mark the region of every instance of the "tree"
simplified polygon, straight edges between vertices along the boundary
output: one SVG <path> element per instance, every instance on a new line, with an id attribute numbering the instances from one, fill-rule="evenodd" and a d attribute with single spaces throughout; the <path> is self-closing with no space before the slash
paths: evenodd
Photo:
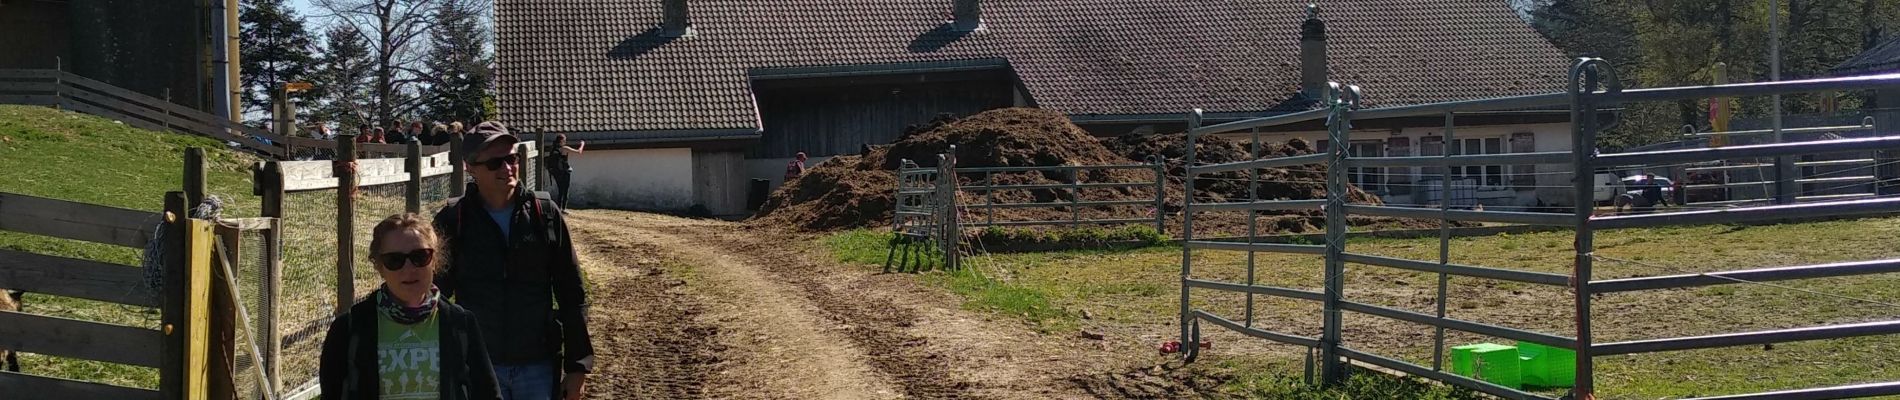
<path id="1" fill-rule="evenodd" d="M 315 87 L 311 94 L 317 100 L 312 117 L 327 123 L 335 123 L 339 129 L 351 129 L 372 122 L 372 117 L 367 111 L 371 66 L 370 52 L 361 34 L 351 24 L 335 24 L 325 31 L 325 49 L 321 65 L 314 78 Z"/>
<path id="2" fill-rule="evenodd" d="M 486 32 L 481 23 L 479 10 L 466 3 L 456 2 L 444 2 L 438 8 L 436 25 L 431 35 L 432 46 L 426 63 L 432 82 L 423 96 L 424 103 L 428 105 L 426 115 L 436 121 L 480 121 L 489 118 L 483 100 L 489 96 L 493 77 L 491 66 L 492 60 L 488 53 Z"/>
<path id="3" fill-rule="evenodd" d="M 312 54 L 314 47 L 301 17 L 283 4 L 283 0 L 252 0 L 244 3 L 240 10 L 240 49 L 241 87 L 244 110 L 248 112 L 267 112 L 271 111 L 272 91 L 284 83 L 307 80 L 316 68 L 316 57 Z M 308 96 L 299 94 L 292 99 L 308 100 Z"/>
<path id="4" fill-rule="evenodd" d="M 1533 26 L 1572 55 L 1601 57 L 1613 63 L 1626 88 L 1710 84 L 1716 62 L 1725 63 L 1730 83 L 1770 81 L 1770 4 L 1757 0 L 1541 0 L 1532 6 Z M 1900 3 L 1889 0 L 1781 0 L 1781 80 L 1831 76 L 1831 68 L 1880 41 L 1883 32 L 1900 23 Z M 1685 125 L 1701 130 L 1708 129 L 1707 100 L 1686 100 L 1672 103 L 1624 103 L 1620 125 L 1600 138 L 1607 149 L 1676 139 Z M 1822 112 L 1820 94 L 1783 95 L 1783 112 L 1793 114 Z M 1773 109 L 1769 96 L 1738 98 L 1737 118 L 1766 118 Z M 1866 92 L 1836 96 L 1842 109 L 1854 109 L 1865 105 Z"/>
<path id="5" fill-rule="evenodd" d="M 400 117 L 416 115 L 424 106 L 421 94 L 431 79 L 423 69 L 426 53 L 423 48 L 429 34 L 439 24 L 434 13 L 444 2 L 470 2 L 474 0 L 315 0 L 316 5 L 329 13 L 328 17 L 339 23 L 353 26 L 368 46 L 370 57 L 369 115 L 372 122 L 378 125 L 388 125 Z"/>

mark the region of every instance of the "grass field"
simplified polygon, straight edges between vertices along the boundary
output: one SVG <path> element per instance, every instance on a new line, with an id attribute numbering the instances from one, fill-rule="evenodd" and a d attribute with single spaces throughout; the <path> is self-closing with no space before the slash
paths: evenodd
<path id="1" fill-rule="evenodd" d="M 249 170 L 254 156 L 226 150 L 223 143 L 205 138 L 140 130 L 110 120 L 42 107 L 0 105 L 0 172 L 0 191 L 153 212 L 162 210 L 164 192 L 182 190 L 183 153 L 186 147 L 206 148 L 208 191 L 226 200 L 226 216 L 255 216 L 258 201 L 251 193 Z M 22 357 L 23 373 L 96 381 L 131 387 L 156 388 L 158 375 L 155 369 L 26 354 Z M 30 313 L 156 329 L 158 310 L 77 299 L 29 294 L 24 299 L 25 310 Z M 0 232 L 0 249 L 4 249 L 133 265 L 140 263 L 136 249 L 5 232 Z"/>
<path id="2" fill-rule="evenodd" d="M 965 272 L 929 272 L 918 277 L 964 296 L 967 308 L 1013 317 L 1047 332 L 1071 331 L 1081 326 L 1113 332 L 1169 332 L 1178 316 L 1181 249 L 1171 245 L 1119 251 L 1072 251 L 967 257 Z M 1739 393 L 1900 379 L 1900 361 L 1886 355 L 1900 353 L 1900 337 L 1873 337 L 1780 344 L 1772 347 L 1729 348 L 1597 358 L 1599 398 L 1658 398 Z M 1603 279 L 1900 257 L 1900 218 L 1871 218 L 1785 225 L 1692 227 L 1599 232 L 1595 278 Z M 1895 319 L 1899 308 L 1776 287 L 1742 284 L 1604 295 L 1595 300 L 1593 327 L 1598 343 Z M 1509 326 L 1562 336 L 1574 336 L 1572 296 L 1567 289 L 1471 278 L 1452 278 L 1447 303 L 1449 317 Z M 1453 239 L 1451 260 L 1463 264 L 1569 274 L 1572 262 L 1571 236 L 1567 231 Z M 1429 314 L 1435 312 L 1437 275 L 1349 263 L 1346 299 Z M 1426 365 L 1432 362 L 1432 328 L 1348 312 L 1343 327 L 1346 345 Z M 1322 261 L 1318 256 L 1257 254 L 1254 275 L 1258 284 L 1320 290 Z M 1318 303 L 1262 297 L 1254 300 L 1255 326 L 1307 336 L 1320 334 Z M 1900 276 L 1869 276 L 1776 282 L 1785 287 L 1892 303 L 1900 297 Z M 1346 247 L 1353 252 L 1436 262 L 1438 241 L 1434 239 L 1354 239 Z M 875 264 L 884 262 L 883 235 L 868 231 L 853 231 L 826 237 L 825 244 L 844 261 Z M 1247 254 L 1241 252 L 1194 251 L 1196 278 L 1246 282 Z M 1241 321 L 1247 302 L 1244 295 L 1196 290 L 1195 306 Z M 1449 331 L 1447 345 L 1504 340 Z M 1264 342 L 1204 326 L 1210 337 L 1227 342 Z M 1252 388 L 1281 378 L 1259 377 L 1237 380 Z M 1251 360 L 1214 350 L 1213 360 Z M 1266 361 L 1284 361 L 1285 355 L 1265 355 Z M 1093 319 L 1081 320 L 1080 310 L 1091 311 Z"/>

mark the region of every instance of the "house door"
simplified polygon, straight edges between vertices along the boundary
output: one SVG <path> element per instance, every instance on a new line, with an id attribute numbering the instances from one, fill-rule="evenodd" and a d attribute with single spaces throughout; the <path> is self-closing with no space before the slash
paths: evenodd
<path id="1" fill-rule="evenodd" d="M 1347 169 L 1352 184 L 1370 193 L 1378 194 L 1382 192 L 1384 181 L 1381 168 L 1371 167 L 1356 167 Z M 1362 141 L 1356 140 L 1351 142 L 1348 157 L 1385 157 L 1385 141 L 1379 140 L 1370 140 Z"/>

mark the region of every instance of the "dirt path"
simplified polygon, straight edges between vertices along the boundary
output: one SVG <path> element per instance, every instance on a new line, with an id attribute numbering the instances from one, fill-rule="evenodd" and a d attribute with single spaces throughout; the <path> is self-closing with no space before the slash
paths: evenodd
<path id="1" fill-rule="evenodd" d="M 590 327 L 598 360 L 612 360 L 598 363 L 598 369 L 590 381 L 589 391 L 593 398 L 702 398 L 706 396 L 707 380 L 712 375 L 724 349 L 716 344 L 708 345 L 693 339 L 719 336 L 717 326 L 699 321 L 705 307 L 683 292 L 683 282 L 665 275 L 663 261 L 654 247 L 577 227 L 576 237 L 585 239 L 576 244 L 591 286 Z"/>
<path id="2" fill-rule="evenodd" d="M 1098 343 L 1040 335 L 1011 320 L 994 321 L 959 308 L 954 295 L 918 284 L 913 276 L 838 265 L 809 247 L 809 238 L 748 229 L 740 224 L 614 211 L 580 211 L 570 216 L 589 276 L 595 287 L 593 319 L 603 369 L 597 380 L 596 398 L 800 398 L 853 399 L 925 398 L 1032 399 L 1118 397 L 1113 389 L 1104 394 L 1098 377 L 1113 377 L 1121 361 L 1105 354 Z M 703 384 L 675 388 L 664 382 L 689 379 Z"/>

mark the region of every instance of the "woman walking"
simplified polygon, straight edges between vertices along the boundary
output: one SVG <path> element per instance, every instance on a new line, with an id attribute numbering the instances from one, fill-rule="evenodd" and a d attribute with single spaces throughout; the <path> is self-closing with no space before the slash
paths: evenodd
<path id="1" fill-rule="evenodd" d="M 321 347 L 319 379 L 323 399 L 500 399 L 494 370 L 473 314 L 442 299 L 433 281 L 442 259 L 440 239 L 431 224 L 412 212 L 389 217 L 373 228 L 370 246 L 371 262 L 384 283 L 364 300 L 357 303 L 332 323 Z"/>

